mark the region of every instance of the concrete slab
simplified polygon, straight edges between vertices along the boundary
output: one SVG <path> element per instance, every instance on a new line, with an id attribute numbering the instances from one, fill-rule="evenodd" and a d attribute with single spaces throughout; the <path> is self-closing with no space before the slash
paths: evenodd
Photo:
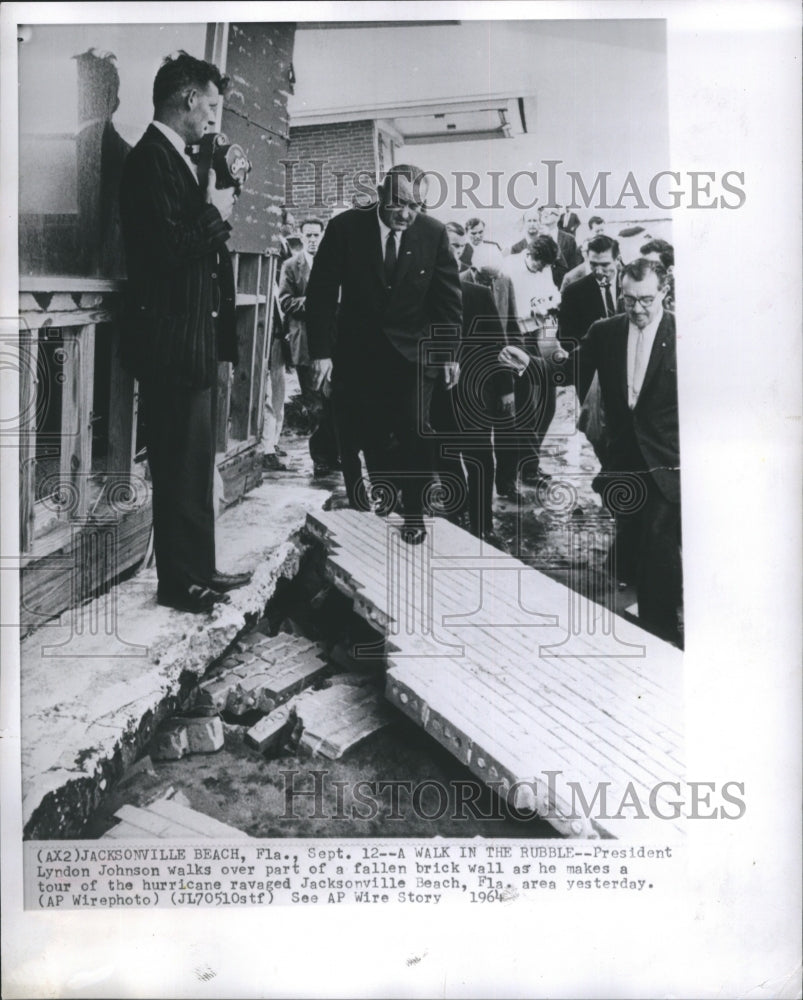
<path id="1" fill-rule="evenodd" d="M 128 805 L 123 806 L 114 814 L 121 820 L 120 824 L 110 829 L 103 837 L 111 839 L 177 839 L 182 840 L 205 839 L 240 839 L 246 835 L 241 831 L 168 798 L 162 798 L 144 808 Z"/>
<path id="2" fill-rule="evenodd" d="M 563 834 L 578 836 L 644 834 L 659 824 L 664 835 L 679 832 L 679 821 L 640 819 L 632 809 L 619 817 L 578 817 L 566 790 L 567 782 L 577 782 L 590 802 L 603 781 L 614 811 L 632 788 L 643 804 L 662 781 L 682 783 L 682 652 L 497 549 L 483 544 L 443 519 L 431 519 L 424 545 L 408 547 L 399 539 L 399 520 L 348 510 L 310 514 L 307 527 L 327 548 L 327 571 L 335 585 L 353 600 L 354 609 L 384 634 L 388 652 L 387 695 L 390 701 L 426 730 L 483 781 L 512 796 L 516 809 L 537 809 Z M 560 790 L 550 787 L 544 776 L 551 771 L 562 776 Z"/>
<path id="3" fill-rule="evenodd" d="M 172 714 L 185 690 L 261 615 L 280 578 L 295 576 L 305 545 L 295 535 L 310 510 L 319 509 L 330 495 L 328 489 L 314 486 L 304 440 L 298 439 L 288 473 L 273 474 L 239 503 L 225 510 L 218 519 L 217 544 L 219 568 L 225 571 L 255 570 L 251 584 L 231 593 L 231 602 L 202 617 L 157 606 L 155 569 L 147 569 L 88 604 L 63 615 L 24 639 L 21 645 L 23 822 L 25 837 L 45 839 L 78 836 L 86 820 L 112 782 L 150 740 L 158 723 Z"/>

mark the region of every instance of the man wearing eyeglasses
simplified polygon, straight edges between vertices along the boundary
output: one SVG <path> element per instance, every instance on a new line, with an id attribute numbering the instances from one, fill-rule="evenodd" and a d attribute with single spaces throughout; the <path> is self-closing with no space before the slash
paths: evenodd
<path id="1" fill-rule="evenodd" d="M 309 350 L 318 387 L 331 380 L 335 414 L 341 436 L 360 444 L 370 475 L 396 474 L 400 482 L 404 517 L 402 536 L 407 544 L 420 544 L 426 535 L 423 518 L 426 494 L 434 476 L 428 422 L 435 379 L 442 377 L 448 390 L 456 384 L 462 310 L 461 285 L 445 226 L 422 211 L 426 190 L 426 175 L 411 164 L 393 166 L 378 188 L 378 204 L 346 211 L 330 220 L 311 269 L 305 304 Z M 349 461 L 342 465 L 349 498 L 354 506 L 357 471 Z M 398 445 L 392 468 L 384 467 L 383 443 L 393 440 Z M 439 327 L 444 333 L 428 358 L 426 345 Z"/>
<path id="2" fill-rule="evenodd" d="M 666 639 L 682 645 L 682 597 L 679 445 L 675 318 L 663 305 L 667 290 L 667 276 L 662 264 L 640 258 L 622 267 L 621 298 L 625 313 L 595 322 L 570 357 L 562 351 L 567 380 L 573 379 L 583 400 L 597 373 L 606 417 L 609 448 L 607 468 L 598 476 L 594 486 L 616 516 L 638 540 L 637 591 L 640 624 Z"/>

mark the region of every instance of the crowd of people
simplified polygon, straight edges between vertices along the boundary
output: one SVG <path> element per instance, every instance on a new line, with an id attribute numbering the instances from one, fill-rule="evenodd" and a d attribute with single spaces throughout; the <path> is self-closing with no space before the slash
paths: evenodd
<path id="1" fill-rule="evenodd" d="M 524 217 L 524 237 L 507 248 L 489 238 L 484 219 L 439 220 L 426 211 L 426 177 L 418 167 L 396 164 L 379 182 L 376 205 L 354 207 L 328 219 L 283 215 L 263 436 L 265 469 L 279 474 L 285 469 L 281 442 L 287 367 L 295 368 L 311 425 L 310 448 L 316 476 L 341 470 L 351 506 L 401 514 L 401 537 L 412 546 L 426 539 L 427 515 L 440 512 L 488 543 L 501 545 L 493 530 L 494 492 L 509 501 L 536 504 L 551 475 L 540 466 L 543 443 L 555 415 L 557 388 L 574 384 L 582 403 L 579 425 L 594 445 L 601 468 L 594 485 L 617 518 L 617 536 L 609 571 L 637 589 L 639 616 L 644 626 L 675 642 L 681 637 L 680 494 L 672 247 L 637 225 L 612 234 L 601 216 L 590 216 L 579 246 L 580 217 L 573 211 L 542 204 Z M 187 149 L 212 127 L 227 82 L 212 65 L 183 54 L 165 62 L 154 83 L 154 121 L 127 160 L 120 194 L 129 273 L 126 336 L 129 366 L 140 381 L 149 431 L 147 445 L 153 480 L 155 545 L 160 603 L 190 611 L 207 611 L 249 576 L 220 574 L 215 565 L 213 492 L 216 365 L 221 360 L 237 361 L 232 273 L 227 246 L 235 194 L 200 178 Z"/>
<path id="2" fill-rule="evenodd" d="M 537 506 L 552 477 L 541 466 L 542 449 L 555 417 L 558 387 L 574 384 L 582 403 L 577 426 L 590 440 L 601 467 L 593 485 L 617 517 L 616 543 L 607 564 L 622 586 L 636 586 L 642 623 L 676 642 L 682 633 L 678 433 L 674 333 L 673 247 L 636 224 L 610 234 L 611 224 L 593 213 L 584 224 L 575 212 L 544 205 L 523 216 L 524 237 L 507 247 L 490 239 L 483 219 L 442 222 L 447 247 L 455 262 L 461 304 L 456 307 L 454 282 L 446 279 L 443 234 L 431 268 L 387 268 L 385 236 L 395 231 L 396 253 L 419 253 L 419 228 L 433 225 L 416 187 L 419 169 L 400 165 L 385 178 L 375 208 L 355 208 L 332 221 L 330 236 L 319 218 L 304 219 L 297 228 L 303 246 L 283 263 L 278 295 L 298 373 L 304 407 L 314 420 L 310 444 L 316 476 L 341 467 L 351 505 L 404 513 L 403 537 L 415 545 L 425 537 L 424 512 L 439 512 L 491 544 L 502 546 L 493 525 L 494 496 Z M 450 349 L 458 367 L 456 380 L 438 378 L 427 354 Z M 414 344 L 403 345 L 400 328 L 417 307 L 420 328 Z M 305 319 L 312 278 L 314 349 L 310 348 Z M 459 339 L 434 339 L 432 329 L 456 326 L 459 308 Z M 317 379 L 315 358 L 337 360 Z M 371 283 L 381 262 L 386 282 Z M 277 468 L 266 442 L 266 468 Z"/>

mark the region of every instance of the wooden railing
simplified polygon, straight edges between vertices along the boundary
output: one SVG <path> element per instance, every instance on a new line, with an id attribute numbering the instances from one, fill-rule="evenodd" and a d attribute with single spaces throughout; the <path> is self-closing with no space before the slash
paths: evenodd
<path id="1" fill-rule="evenodd" d="M 142 560 L 147 548 L 150 525 L 150 488 L 139 417 L 137 383 L 121 366 L 118 316 L 122 281 L 64 277 L 28 277 L 20 280 L 20 547 L 22 559 L 23 624 L 33 625 L 90 595 Z M 224 484 L 224 502 L 233 502 L 261 479 L 257 446 L 261 438 L 268 356 L 273 326 L 277 254 L 235 254 L 236 318 L 240 357 L 239 366 L 221 365 L 218 388 L 217 462 Z M 77 566 L 77 552 L 88 549 L 86 535 L 108 524 L 118 525 L 116 554 L 107 567 Z"/>

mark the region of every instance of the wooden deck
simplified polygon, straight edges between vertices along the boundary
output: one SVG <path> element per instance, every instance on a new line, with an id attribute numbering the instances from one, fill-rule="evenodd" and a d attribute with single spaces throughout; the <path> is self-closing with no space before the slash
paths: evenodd
<path id="1" fill-rule="evenodd" d="M 518 809 L 538 809 L 560 832 L 570 836 L 677 836 L 682 821 L 656 818 L 656 813 L 672 816 L 673 788 L 652 792 L 661 782 L 682 782 L 682 654 L 675 648 L 440 518 L 431 520 L 425 544 L 410 548 L 399 539 L 398 519 L 349 510 L 308 514 L 307 528 L 327 549 L 327 571 L 337 588 L 353 599 L 355 610 L 383 634 L 388 664 L 386 694 L 391 701 Z M 355 655 L 377 655 L 378 649 L 358 648 Z M 599 798 L 599 784 L 604 783 L 605 805 Z"/>

